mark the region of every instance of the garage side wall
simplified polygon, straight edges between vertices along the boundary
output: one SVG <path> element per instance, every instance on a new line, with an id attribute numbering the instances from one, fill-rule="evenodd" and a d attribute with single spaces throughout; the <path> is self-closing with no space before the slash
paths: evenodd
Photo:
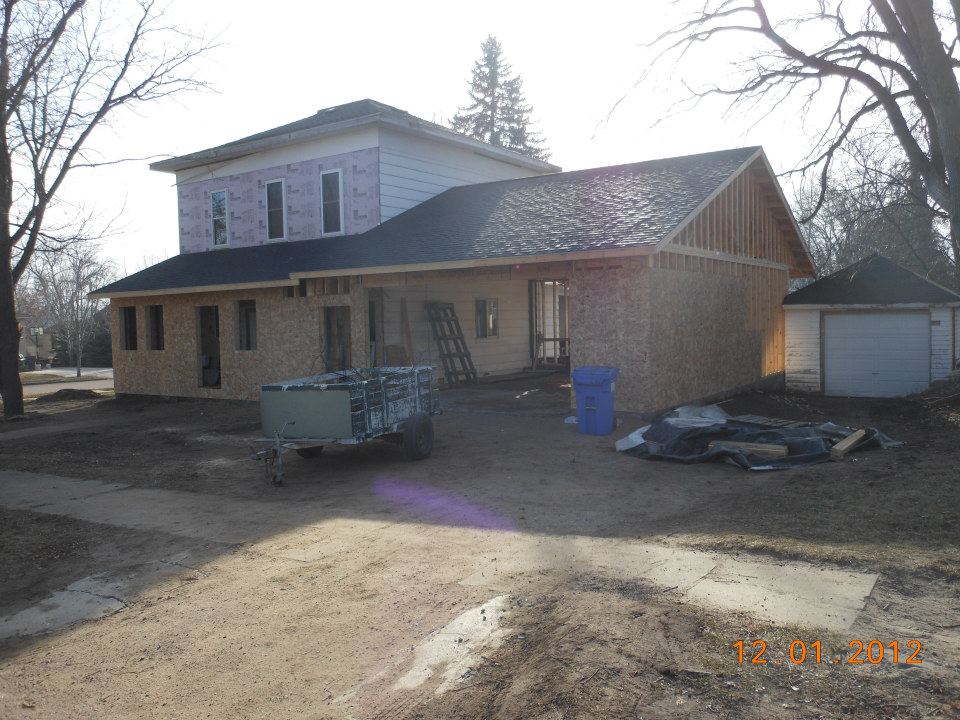
<path id="1" fill-rule="evenodd" d="M 821 314 L 819 310 L 794 310 L 787 308 L 785 312 L 786 337 L 785 342 L 785 382 L 787 389 L 804 392 L 821 392 Z"/>
<path id="2" fill-rule="evenodd" d="M 366 306 L 360 282 L 353 282 L 350 294 L 286 298 L 282 288 L 115 299 L 111 300 L 111 313 L 115 386 L 117 393 L 252 400 L 258 399 L 260 384 L 325 372 L 324 306 L 350 306 L 350 347 L 354 364 L 366 364 L 368 351 Z M 198 307 L 211 305 L 218 306 L 221 362 L 221 388 L 200 387 L 200 372 Z M 238 350 L 239 319 L 237 302 L 243 300 L 256 300 L 257 345 L 255 350 Z M 147 305 L 163 305 L 164 350 L 148 350 Z M 137 320 L 137 350 L 126 350 L 120 319 L 121 307 L 135 307 Z"/>
<path id="3" fill-rule="evenodd" d="M 774 345 L 779 334 L 778 312 L 770 313 L 770 318 L 751 317 L 750 296 L 763 292 L 764 280 L 751 274 L 736 274 L 734 267 L 727 267 L 727 273 L 710 273 L 653 268 L 647 286 L 651 315 L 649 342 L 651 383 L 648 393 L 651 410 L 661 410 L 683 403 L 719 395 L 734 389 L 755 384 L 767 375 L 778 372 L 768 359 L 778 353 Z M 782 284 L 786 286 L 786 272 L 772 271 L 783 275 Z M 766 287 L 771 302 L 777 302 Z"/>
<path id="4" fill-rule="evenodd" d="M 787 271 L 659 253 L 650 268 L 641 258 L 603 267 L 576 266 L 571 287 L 571 358 L 573 367 L 600 364 L 621 368 L 616 390 L 616 406 L 621 410 L 650 413 L 688 402 L 718 396 L 782 372 L 782 349 L 783 328 L 780 304 L 788 282 Z"/>

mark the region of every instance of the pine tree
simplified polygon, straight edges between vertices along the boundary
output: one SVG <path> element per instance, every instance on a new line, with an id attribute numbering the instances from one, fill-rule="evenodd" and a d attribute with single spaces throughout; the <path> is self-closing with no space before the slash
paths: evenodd
<path id="1" fill-rule="evenodd" d="M 531 129 L 532 109 L 523 97 L 521 76 L 512 74 L 512 68 L 503 56 L 502 47 L 495 37 L 490 36 L 481 44 L 482 56 L 474 65 L 469 86 L 470 105 L 459 109 L 450 123 L 453 130 L 489 144 L 506 148 L 537 159 L 546 160 L 549 156 L 542 138 Z"/>

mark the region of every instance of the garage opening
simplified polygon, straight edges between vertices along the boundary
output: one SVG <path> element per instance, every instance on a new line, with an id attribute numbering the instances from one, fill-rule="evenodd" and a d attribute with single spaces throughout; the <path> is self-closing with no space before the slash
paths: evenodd
<path id="1" fill-rule="evenodd" d="M 827 312 L 823 314 L 823 351 L 824 393 L 828 395 L 867 397 L 893 397 L 906 395 L 925 390 L 930 385 L 930 315 L 928 311 L 881 312 Z"/>

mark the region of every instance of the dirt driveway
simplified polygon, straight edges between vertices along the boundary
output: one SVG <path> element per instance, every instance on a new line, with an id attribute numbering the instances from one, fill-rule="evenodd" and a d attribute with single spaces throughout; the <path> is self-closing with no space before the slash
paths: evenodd
<path id="1" fill-rule="evenodd" d="M 390 444 L 328 450 L 317 460 L 291 459 L 283 488 L 268 486 L 246 454 L 257 431 L 257 408 L 237 403 L 101 401 L 33 404 L 29 422 L 0 425 L 0 629 L 15 629 L 0 641 L 0 717 L 86 718 L 527 718 L 956 717 L 960 712 L 960 497 L 957 418 L 949 405 L 928 410 L 919 402 L 851 402 L 748 393 L 724 405 L 730 411 L 877 426 L 908 445 L 898 450 L 865 452 L 846 462 L 763 475 L 723 465 L 686 466 L 647 462 L 613 452 L 612 439 L 582 436 L 564 422 L 566 389 L 553 382 L 504 384 L 445 393 L 433 458 L 411 464 Z M 884 644 L 883 661 L 857 663 L 855 639 Z M 792 641 L 801 639 L 807 656 L 797 664 L 787 655 Z M 766 642 L 765 664 L 751 664 L 758 638 Z M 746 640 L 744 664 L 730 644 Z M 907 661 L 918 639 L 922 664 Z"/>

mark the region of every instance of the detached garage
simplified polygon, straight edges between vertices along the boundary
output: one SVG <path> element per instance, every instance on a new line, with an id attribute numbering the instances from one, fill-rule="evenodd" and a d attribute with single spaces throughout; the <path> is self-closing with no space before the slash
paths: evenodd
<path id="1" fill-rule="evenodd" d="M 790 294 L 784 300 L 785 322 L 785 380 L 788 389 L 842 396 L 877 397 L 895 397 L 922 391 L 933 381 L 946 378 L 957 364 L 957 341 L 960 295 L 926 279 L 878 255 L 874 255 Z"/>

